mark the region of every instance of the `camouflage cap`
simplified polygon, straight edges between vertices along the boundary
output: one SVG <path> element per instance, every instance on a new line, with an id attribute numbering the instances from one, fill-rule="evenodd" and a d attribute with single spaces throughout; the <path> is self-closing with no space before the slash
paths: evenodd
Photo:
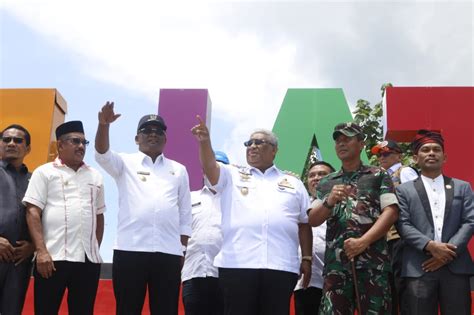
<path id="1" fill-rule="evenodd" d="M 362 128 L 357 124 L 353 122 L 347 122 L 345 123 L 341 123 L 335 126 L 333 134 L 333 139 L 336 140 L 339 135 L 343 134 L 348 137 L 353 137 L 358 135 L 363 134 Z"/>

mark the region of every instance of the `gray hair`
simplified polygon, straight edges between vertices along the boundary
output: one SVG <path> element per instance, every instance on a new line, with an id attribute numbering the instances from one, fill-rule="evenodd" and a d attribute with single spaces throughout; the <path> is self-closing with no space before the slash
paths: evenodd
<path id="1" fill-rule="evenodd" d="M 265 136 L 270 143 L 276 147 L 278 146 L 278 138 L 276 135 L 276 134 L 269 130 L 265 129 L 257 129 L 253 131 L 250 136 L 251 137 L 256 134 L 261 134 L 265 135 Z"/>

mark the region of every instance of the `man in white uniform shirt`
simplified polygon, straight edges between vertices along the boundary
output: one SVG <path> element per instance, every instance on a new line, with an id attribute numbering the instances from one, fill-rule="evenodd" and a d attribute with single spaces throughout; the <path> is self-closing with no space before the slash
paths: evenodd
<path id="1" fill-rule="evenodd" d="M 200 160 L 205 174 L 212 188 L 221 194 L 222 224 L 223 243 L 221 250 L 214 260 L 214 265 L 219 267 L 219 281 L 223 290 L 225 314 L 251 315 L 256 314 L 280 315 L 289 314 L 289 301 L 300 272 L 304 273 L 306 287 L 311 277 L 311 261 L 306 260 L 300 261 L 298 255 L 298 240 L 299 238 L 304 256 L 311 256 L 312 242 L 311 229 L 307 223 L 306 211 L 309 206 L 309 198 L 303 183 L 295 177 L 284 173 L 274 166 L 273 161 L 277 152 L 278 145 L 276 136 L 270 131 L 258 130 L 252 133 L 249 140 L 245 142 L 248 167 L 228 166 L 216 163 L 211 144 L 209 130 L 198 116 L 199 124 L 192 128 L 192 132 L 199 141 Z"/>
<path id="2" fill-rule="evenodd" d="M 141 314 L 146 292 L 148 287 L 151 314 L 177 314 L 180 282 L 180 273 L 188 239 L 191 234 L 192 217 L 188 175 L 184 166 L 175 161 L 166 158 L 162 153 L 166 143 L 166 133 L 167 127 L 162 117 L 155 115 L 145 115 L 139 122 L 135 139 L 139 152 L 131 154 L 117 153 L 110 149 L 109 140 L 109 126 L 121 115 L 114 113 L 114 102 L 107 102 L 99 113 L 99 122 L 95 143 L 97 163 L 116 180 L 119 194 L 118 226 L 113 258 L 112 274 L 117 314 L 124 315 Z"/>
<path id="3" fill-rule="evenodd" d="M 438 314 L 438 310 L 443 314 L 471 314 L 471 303 L 470 278 L 474 273 L 474 263 L 469 253 L 467 245 L 474 232 L 474 213 L 473 194 L 469 183 L 461 180 L 445 176 L 442 171 L 446 156 L 444 149 L 444 140 L 439 132 L 424 130 L 419 130 L 412 144 L 414 160 L 420 168 L 422 174 L 418 179 L 400 185 L 396 189 L 400 207 L 400 215 L 397 227 L 404 244 L 402 263 L 402 275 L 406 281 L 406 287 L 402 302 L 402 314 L 413 314 L 422 315 Z"/>
<path id="4" fill-rule="evenodd" d="M 216 315 L 223 314 L 223 304 L 222 293 L 219 288 L 218 279 L 218 268 L 213 265 L 214 259 L 222 245 L 220 195 L 205 185 L 201 190 L 191 192 L 193 224 L 192 225 L 193 232 L 188 244 L 185 262 L 182 271 L 183 290 L 182 295 L 186 315 Z M 227 156 L 224 152 L 216 151 L 215 154 L 216 161 L 220 162 L 227 165 L 229 161 Z"/>
<path id="5" fill-rule="evenodd" d="M 303 286 L 303 278 L 299 279 L 295 289 L 294 295 L 295 315 L 305 315 L 318 314 L 320 304 L 322 295 L 323 279 L 324 258 L 326 243 L 326 221 L 324 223 L 316 227 L 312 227 L 313 241 L 313 248 L 312 257 L 308 257 L 312 260 L 312 267 L 311 280 L 306 290 Z M 316 197 L 316 189 L 321 179 L 331 173 L 335 171 L 331 164 L 323 161 L 316 161 L 309 166 L 307 174 L 307 186 L 311 201 Z"/>
<path id="6" fill-rule="evenodd" d="M 81 121 L 69 121 L 57 127 L 56 134 L 58 149 L 58 156 L 54 161 L 38 167 L 33 173 L 23 201 L 27 207 L 27 222 L 32 240 L 36 249 L 36 261 L 34 271 L 34 302 L 35 314 L 57 314 L 66 288 L 68 289 L 68 313 L 80 315 L 93 314 L 96 294 L 99 280 L 101 259 L 99 249 L 103 234 L 105 205 L 102 174 L 82 162 L 88 142 L 85 138 Z"/>

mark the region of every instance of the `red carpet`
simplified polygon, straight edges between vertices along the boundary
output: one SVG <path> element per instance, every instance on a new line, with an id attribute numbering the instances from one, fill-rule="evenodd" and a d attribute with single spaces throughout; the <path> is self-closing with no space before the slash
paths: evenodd
<path id="1" fill-rule="evenodd" d="M 98 292 L 96 300 L 94 315 L 111 315 L 115 314 L 115 302 L 113 293 L 112 282 L 111 280 L 100 280 Z M 32 277 L 30 284 L 27 294 L 23 315 L 34 315 L 33 302 L 33 279 Z M 67 304 L 64 298 L 63 301 L 59 314 L 60 315 L 67 315 Z M 145 303 L 142 314 L 146 315 L 150 314 L 148 306 L 148 298 L 147 296 Z M 180 296 L 179 311 L 179 315 L 184 315 L 184 310 Z M 473 302 L 471 314 L 474 315 L 474 304 Z M 291 314 L 294 314 L 293 310 L 294 308 L 292 302 L 291 309 Z M 471 292 L 474 302 L 474 291 Z"/>

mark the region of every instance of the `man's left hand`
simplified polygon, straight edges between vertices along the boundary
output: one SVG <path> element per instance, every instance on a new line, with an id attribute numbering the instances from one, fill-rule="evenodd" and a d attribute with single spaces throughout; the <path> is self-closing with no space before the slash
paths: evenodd
<path id="1" fill-rule="evenodd" d="M 302 260 L 301 264 L 300 265 L 300 277 L 303 276 L 303 288 L 306 289 L 309 285 L 311 279 L 312 269 L 312 262 L 308 260 Z"/>
<path id="2" fill-rule="evenodd" d="M 349 260 L 353 260 L 354 258 L 360 254 L 367 248 L 369 244 L 366 244 L 362 238 L 349 238 L 344 241 L 344 251 L 347 256 Z"/>
<path id="3" fill-rule="evenodd" d="M 20 240 L 22 241 L 17 241 L 16 243 L 18 246 L 14 248 L 14 259 L 15 265 L 19 265 L 20 264 L 26 259 L 30 257 L 31 257 L 34 252 L 34 247 L 32 243 L 24 240 Z"/>
<path id="4" fill-rule="evenodd" d="M 430 258 L 422 263 L 422 269 L 426 272 L 432 272 L 437 270 L 443 266 L 447 264 L 448 263 L 443 261 L 443 260 L 433 257 Z"/>

